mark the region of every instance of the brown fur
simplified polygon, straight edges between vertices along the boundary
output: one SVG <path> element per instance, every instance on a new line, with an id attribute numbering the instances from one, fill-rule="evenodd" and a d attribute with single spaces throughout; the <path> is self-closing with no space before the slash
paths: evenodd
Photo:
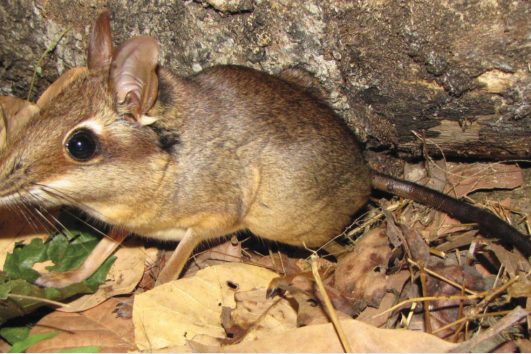
<path id="1" fill-rule="evenodd" d="M 265 238 L 296 245 L 318 246 L 342 231 L 352 214 L 365 203 L 370 192 L 368 173 L 355 139 L 342 121 L 325 105 L 308 96 L 295 86 L 267 74 L 243 67 L 226 66 L 212 68 L 188 79 L 177 78 L 161 69 L 159 87 L 170 91 L 159 93 L 165 101 L 159 100 L 149 113 L 160 118 L 154 125 L 176 134 L 179 141 L 171 152 L 162 150 L 157 133 L 149 126 L 139 126 L 117 115 L 109 92 L 107 70 L 82 73 L 64 90 L 42 107 L 39 118 L 29 122 L 24 135 L 17 136 L 1 161 L 2 172 L 0 197 L 31 188 L 34 183 L 48 184 L 60 179 L 68 180 L 71 185 L 57 192 L 65 195 L 52 203 L 73 204 L 104 221 L 147 236 L 154 235 L 159 231 L 173 228 L 194 229 L 196 234 L 211 238 L 246 228 Z M 89 120 L 97 122 L 104 128 L 100 135 L 101 155 L 91 163 L 79 163 L 71 160 L 64 151 L 64 140 L 71 130 Z M 19 174 L 10 173 L 14 161 L 21 161 L 23 165 Z"/>

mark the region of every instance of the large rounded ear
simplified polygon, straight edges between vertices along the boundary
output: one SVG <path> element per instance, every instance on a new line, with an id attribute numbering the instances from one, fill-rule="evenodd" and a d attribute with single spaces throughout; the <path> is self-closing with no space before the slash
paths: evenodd
<path id="1" fill-rule="evenodd" d="M 153 123 L 156 119 L 145 116 L 146 112 L 152 107 L 156 100 L 158 91 L 158 77 L 156 72 L 159 55 L 159 44 L 153 38 L 146 36 L 141 36 L 129 40 L 122 45 L 116 52 L 111 65 L 110 75 L 109 79 L 111 88 L 115 97 L 116 107 L 119 114 L 130 116 L 139 123 L 143 125 Z"/>
<path id="2" fill-rule="evenodd" d="M 18 134 L 22 128 L 33 116 L 39 112 L 39 107 L 31 102 L 10 96 L 0 96 L 0 150 L 5 147 L 9 138 L 15 134 Z"/>
<path id="3" fill-rule="evenodd" d="M 111 63 L 113 51 L 110 19 L 110 15 L 108 11 L 104 11 L 98 16 L 89 39 L 88 48 L 88 54 L 87 65 L 90 70 L 95 70 L 106 66 Z"/>
<path id="4" fill-rule="evenodd" d="M 72 83 L 78 76 L 88 71 L 86 67 L 77 67 L 69 70 L 65 72 L 44 91 L 35 104 L 41 108 L 46 105 L 66 87 Z"/>

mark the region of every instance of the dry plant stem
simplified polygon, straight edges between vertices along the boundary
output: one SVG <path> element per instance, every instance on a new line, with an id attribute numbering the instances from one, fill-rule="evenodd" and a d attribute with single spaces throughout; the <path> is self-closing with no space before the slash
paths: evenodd
<path id="1" fill-rule="evenodd" d="M 458 295 L 450 296 L 438 296 L 420 297 L 408 299 L 401 302 L 395 305 L 388 309 L 383 312 L 373 316 L 375 318 L 387 313 L 395 310 L 409 303 L 415 302 L 426 301 L 456 300 L 472 300 L 480 298 L 485 298 L 477 306 L 486 306 L 491 299 L 496 295 L 503 291 L 512 284 L 520 279 L 520 276 L 516 276 L 513 280 L 496 289 L 479 293 L 475 293 L 470 295 L 462 296 Z M 488 301 L 484 301 L 489 297 Z M 492 295 L 488 292 L 493 292 Z M 528 273 L 526 277 L 530 274 Z"/>
<path id="2" fill-rule="evenodd" d="M 315 254 L 311 254 L 311 267 L 314 278 L 317 286 L 322 296 L 324 303 L 326 309 L 329 315 L 341 343 L 345 352 L 352 352 L 351 347 L 340 323 L 336 313 L 325 289 L 319 274 L 318 267 L 318 256 Z"/>
<path id="3" fill-rule="evenodd" d="M 499 294 L 504 291 L 513 284 L 520 280 L 521 276 L 517 275 L 511 280 L 497 288 L 492 290 L 492 292 L 488 293 L 489 292 L 486 293 L 484 298 L 478 305 L 479 307 L 483 307 L 487 305 L 489 302 Z M 531 273 L 531 271 L 530 271 L 526 273 L 525 277 L 528 277 Z"/>
<path id="4" fill-rule="evenodd" d="M 421 297 L 408 299 L 401 302 L 395 305 L 388 309 L 383 312 L 373 316 L 372 318 L 375 318 L 398 309 L 403 306 L 409 303 L 423 301 L 429 301 L 452 300 L 472 300 L 480 298 L 484 299 L 477 305 L 479 309 L 487 305 L 493 297 L 503 291 L 521 278 L 518 274 L 514 279 L 498 288 L 491 290 L 464 296 L 456 295 L 458 296 L 441 296 Z M 526 274 L 526 278 L 531 272 L 531 271 Z"/>
<path id="5" fill-rule="evenodd" d="M 518 306 L 503 318 L 496 323 L 481 334 L 476 336 L 473 338 L 452 349 L 450 352 L 469 352 L 475 347 L 482 342 L 501 332 L 507 328 L 520 321 L 520 320 L 528 315 L 527 311 Z"/>
<path id="6" fill-rule="evenodd" d="M 425 329 L 427 333 L 432 333 L 432 330 L 430 314 L 429 301 L 424 301 L 424 315 Z M 423 266 L 420 270 L 420 278 L 423 296 L 427 296 L 427 287 L 426 280 L 427 282 L 426 271 L 425 273 L 424 268 Z"/>
<path id="7" fill-rule="evenodd" d="M 28 93 L 27 100 L 30 101 L 31 96 L 36 79 L 38 68 L 40 68 L 44 60 L 55 48 L 59 42 L 70 29 L 71 28 L 67 28 L 47 47 L 45 51 L 38 60 L 35 66 L 30 84 L 30 89 L 29 87 Z"/>
<path id="8" fill-rule="evenodd" d="M 500 311 L 488 313 L 471 315 L 468 315 L 459 319 L 434 330 L 432 334 L 435 334 L 456 325 L 461 323 L 465 323 L 465 327 L 471 320 L 478 319 L 483 319 L 487 317 L 506 315 L 510 313 L 512 311 L 507 310 L 505 311 Z"/>
<path id="9" fill-rule="evenodd" d="M 54 305 L 61 307 L 69 308 L 71 306 L 68 304 L 56 301 L 43 298 L 18 294 L 8 294 L 9 299 L 10 298 L 17 298 L 24 299 L 33 300 L 49 304 Z"/>
<path id="10" fill-rule="evenodd" d="M 464 317 L 465 316 L 464 311 L 464 301 L 460 301 L 459 306 L 457 318 L 459 319 Z M 463 330 L 463 327 L 469 322 L 465 322 L 465 324 L 460 325 L 455 332 L 453 336 L 453 342 L 457 342 L 458 340 L 459 333 Z M 459 295 L 463 296 L 465 295 L 464 291 L 464 287 L 461 288 L 461 294 Z"/>
<path id="11" fill-rule="evenodd" d="M 445 154 L 442 148 L 436 143 L 415 131 L 413 130 L 410 132 L 417 137 L 421 142 L 422 143 L 423 155 L 425 159 L 426 160 L 431 162 L 426 166 L 427 168 L 428 176 L 430 176 L 429 172 L 430 174 L 429 168 L 433 167 L 441 169 L 446 175 L 448 173 L 447 168 L 443 170 L 437 165 L 433 159 L 426 151 L 426 147 L 427 143 L 431 144 L 437 148 L 437 149 L 440 153 L 444 162 L 445 166 L 446 168 L 447 161 Z"/>
<path id="12" fill-rule="evenodd" d="M 491 290 L 497 289 L 496 288 L 497 286 L 500 281 L 502 275 L 504 274 L 505 268 L 504 264 L 501 264 L 500 268 L 499 269 L 494 282 L 491 288 Z M 485 313 L 486 315 L 488 308 L 489 307 L 485 306 L 482 311 L 484 315 Z M 485 317 L 481 317 L 480 321 L 480 325 L 482 325 Z M 481 326 L 480 329 L 478 332 L 481 330 Z"/>
<path id="13" fill-rule="evenodd" d="M 430 269 L 425 267 L 421 267 L 418 263 L 410 259 L 408 259 L 408 264 L 409 262 L 412 266 L 413 265 L 419 269 L 422 269 L 427 273 L 439 279 L 444 281 L 453 286 L 454 286 L 459 289 L 464 288 L 464 291 L 472 295 L 477 295 L 478 293 L 472 290 L 463 287 L 462 285 L 455 282 L 435 272 L 430 270 Z"/>
<path id="14" fill-rule="evenodd" d="M 446 258 L 446 252 L 445 252 L 432 248 L 429 249 L 430 254 L 431 254 L 443 259 Z"/>
<path id="15" fill-rule="evenodd" d="M 342 233 L 334 237 L 316 250 L 320 251 L 324 249 L 333 242 L 337 239 L 344 235 L 345 236 L 351 238 L 358 233 L 362 232 L 365 229 L 371 226 L 379 220 L 384 216 L 386 212 L 391 212 L 403 207 L 407 206 L 411 202 L 406 200 L 402 200 L 395 203 L 385 208 L 385 213 L 384 210 L 374 215 L 357 227 L 351 230 Z M 354 222 L 346 228 L 347 230 L 358 221 Z M 336 256 L 340 254 L 330 254 L 333 256 Z M 362 217 L 363 216 L 359 216 L 358 220 Z"/>
<path id="16" fill-rule="evenodd" d="M 347 232 L 345 236 L 350 237 L 360 232 L 366 228 L 370 226 L 379 220 L 386 214 L 382 211 L 371 217 L 365 221 L 357 227 Z M 394 211 L 402 207 L 406 206 L 409 202 L 403 201 L 398 202 L 394 203 L 386 208 L 385 207 L 385 211 L 390 212 Z M 343 233 L 331 239 L 334 240 L 346 233 Z M 353 225 L 352 223 L 347 229 Z M 327 244 L 330 242 L 332 241 L 328 241 Z"/>
<path id="17" fill-rule="evenodd" d="M 526 310 L 528 311 L 528 315 L 526 321 L 527 321 L 527 325 L 528 331 L 527 330 L 528 337 L 531 336 L 531 298 L 528 297 L 526 301 Z"/>
<path id="18" fill-rule="evenodd" d="M 482 295 L 472 295 L 462 296 L 457 295 L 453 296 L 435 296 L 421 297 L 411 298 L 403 301 L 397 304 L 382 312 L 371 317 L 376 318 L 394 310 L 401 308 L 401 307 L 410 303 L 429 301 L 457 300 L 471 300 L 476 299 L 482 297 Z"/>
<path id="19" fill-rule="evenodd" d="M 414 312 L 417 306 L 417 303 L 412 303 L 409 310 L 408 315 L 405 322 L 405 328 L 409 328 L 411 321 L 412 318 L 414 314 Z"/>

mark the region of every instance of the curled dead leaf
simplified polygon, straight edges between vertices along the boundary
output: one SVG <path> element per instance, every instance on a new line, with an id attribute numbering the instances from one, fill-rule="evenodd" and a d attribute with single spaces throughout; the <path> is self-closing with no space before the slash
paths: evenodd
<path id="1" fill-rule="evenodd" d="M 171 347 L 187 345 L 189 340 L 211 342 L 211 338 L 225 339 L 225 332 L 221 322 L 222 307 L 236 308 L 235 293 L 244 292 L 256 289 L 263 289 L 265 303 L 265 290 L 272 279 L 279 275 L 263 268 L 239 263 L 227 263 L 205 268 L 199 271 L 192 277 L 184 278 L 164 284 L 144 293 L 136 295 L 133 311 L 133 319 L 135 326 L 135 340 L 139 349 L 152 351 Z"/>

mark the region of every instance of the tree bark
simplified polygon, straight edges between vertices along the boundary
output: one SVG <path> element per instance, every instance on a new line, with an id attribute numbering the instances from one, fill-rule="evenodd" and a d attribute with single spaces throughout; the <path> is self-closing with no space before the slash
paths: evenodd
<path id="1" fill-rule="evenodd" d="M 81 1 L 5 0 L 0 3 L 0 94 L 27 97 L 34 70 L 39 70 L 32 99 L 67 68 L 85 65 L 86 38 L 96 15 L 105 7 L 113 13 L 113 31 L 116 45 L 133 35 L 150 34 L 160 41 L 163 52 L 161 63 L 179 75 L 188 75 L 215 64 L 241 64 L 276 74 L 293 68 L 309 73 L 329 103 L 348 123 L 369 149 L 390 151 L 412 157 L 427 153 L 434 155 L 504 159 L 529 158 L 531 148 L 531 90 L 529 30 L 530 6 L 528 1 L 483 0 L 474 1 L 316 0 L 293 1 L 287 0 L 108 1 L 96 0 Z M 43 56 L 47 48 L 52 52 Z"/>

